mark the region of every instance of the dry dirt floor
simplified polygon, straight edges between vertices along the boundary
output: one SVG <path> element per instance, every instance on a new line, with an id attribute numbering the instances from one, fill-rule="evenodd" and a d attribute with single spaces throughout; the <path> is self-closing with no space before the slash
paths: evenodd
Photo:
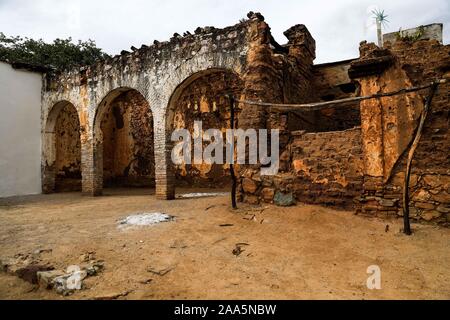
<path id="1" fill-rule="evenodd" d="M 241 204 L 237 212 L 229 209 L 229 196 L 157 201 L 152 190 L 140 189 L 114 189 L 105 191 L 105 196 L 94 198 L 75 193 L 29 196 L 0 200 L 0 258 L 29 253 L 39 249 L 45 250 L 39 258 L 58 269 L 79 263 L 81 255 L 90 252 L 105 263 L 105 269 L 96 276 L 84 280 L 85 289 L 65 298 L 50 290 L 36 287 L 12 275 L 0 273 L 0 299 L 431 299 L 450 299 L 450 229 L 427 225 L 413 225 L 415 232 L 411 238 L 400 233 L 401 220 L 390 221 L 358 216 L 351 212 L 300 204 L 294 207 L 282 208 L 269 205 L 258 207 Z M 162 212 L 175 216 L 175 220 L 151 226 L 119 229 L 117 221 L 129 215 L 142 212 Z M 369 290 L 366 285 L 367 269 L 371 265 L 378 265 L 381 270 L 381 290 Z M 167 270 L 159 275 L 148 270 Z M 177 194 L 190 192 L 194 190 L 180 189 Z M 234 250 L 238 243 L 242 251 Z"/>

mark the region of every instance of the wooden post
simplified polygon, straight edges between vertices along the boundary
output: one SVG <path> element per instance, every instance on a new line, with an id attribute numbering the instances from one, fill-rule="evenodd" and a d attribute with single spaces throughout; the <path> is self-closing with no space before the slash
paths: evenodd
<path id="1" fill-rule="evenodd" d="M 424 108 L 421 114 L 420 120 L 415 137 L 408 154 L 406 171 L 403 189 L 403 212 L 404 228 L 404 232 L 407 236 L 412 234 L 410 225 L 409 212 L 409 186 L 411 170 L 412 162 L 415 151 L 421 138 L 424 126 L 425 121 L 427 117 L 428 113 L 431 108 L 431 103 L 434 95 L 438 86 L 439 82 L 435 82 L 430 86 L 430 91 L 425 103 Z"/>
<path id="2" fill-rule="evenodd" d="M 234 160 L 234 142 L 232 145 L 231 152 L 230 171 L 232 182 L 231 196 L 232 206 L 233 209 L 237 209 L 236 196 L 236 192 L 237 182 L 233 164 Z M 234 130 L 234 124 L 235 120 L 234 107 L 235 100 L 233 96 L 229 94 L 230 106 L 230 124 L 231 130 Z M 233 142 L 234 140 L 234 132 L 233 134 Z"/>

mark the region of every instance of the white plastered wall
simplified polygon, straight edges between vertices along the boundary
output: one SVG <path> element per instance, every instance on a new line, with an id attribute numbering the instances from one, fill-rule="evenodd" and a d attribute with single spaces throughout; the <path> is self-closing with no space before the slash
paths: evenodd
<path id="1" fill-rule="evenodd" d="M 8 64 L 0 62 L 0 197 L 5 197 L 19 195 L 37 194 L 41 192 L 41 96 L 42 78 L 41 74 L 23 70 L 14 69 Z"/>

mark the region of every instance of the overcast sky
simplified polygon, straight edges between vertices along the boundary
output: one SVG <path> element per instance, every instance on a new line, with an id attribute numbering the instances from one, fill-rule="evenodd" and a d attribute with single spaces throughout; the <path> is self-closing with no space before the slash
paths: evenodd
<path id="1" fill-rule="evenodd" d="M 259 11 L 264 15 L 276 40 L 283 45 L 286 41 L 283 32 L 291 26 L 299 23 L 306 24 L 317 43 L 317 63 L 334 61 L 357 57 L 359 42 L 363 40 L 376 41 L 376 32 L 370 12 L 375 7 L 386 10 L 389 22 L 386 33 L 435 22 L 444 23 L 444 43 L 448 44 L 450 39 L 450 0 L 285 0 L 121 0 L 0 0 L 0 31 L 8 35 L 19 35 L 51 41 L 58 37 L 87 40 L 92 39 L 109 54 L 117 54 L 123 49 L 127 50 L 133 45 L 139 48 L 141 44 L 151 44 L 156 39 L 160 41 L 168 40 L 175 32 L 182 33 L 187 30 L 192 32 L 199 26 L 208 26 L 223 27 L 235 24 L 250 11 Z"/>

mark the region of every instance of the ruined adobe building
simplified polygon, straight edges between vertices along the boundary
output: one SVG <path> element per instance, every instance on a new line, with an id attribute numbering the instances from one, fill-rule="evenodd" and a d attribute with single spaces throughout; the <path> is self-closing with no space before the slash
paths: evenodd
<path id="1" fill-rule="evenodd" d="M 230 104 L 226 94 L 233 94 L 237 99 L 278 103 L 301 103 L 333 100 L 348 97 L 394 91 L 448 77 L 450 73 L 450 46 L 444 46 L 436 40 L 396 41 L 379 48 L 372 44 L 361 43 L 359 59 L 314 66 L 315 41 L 304 25 L 297 25 L 284 32 L 289 42 L 285 45 L 276 44 L 261 14 L 249 13 L 249 20 L 224 29 L 198 28 L 194 34 L 176 35 L 167 42 L 155 43 L 78 70 L 45 76 L 42 97 L 42 183 L 44 192 L 80 189 L 86 194 L 101 195 L 103 188 L 111 185 L 128 186 L 155 185 L 158 199 L 172 199 L 175 195 L 175 184 L 180 183 L 208 186 L 225 185 L 228 181 L 228 166 L 213 164 L 172 166 L 170 136 L 174 128 L 192 128 L 194 120 L 203 120 L 203 128 L 230 128 Z M 317 111 L 282 111 L 263 106 L 238 103 L 236 126 L 240 128 L 280 128 L 280 173 L 275 176 L 260 176 L 258 166 L 243 166 L 239 168 L 239 198 L 248 203 L 296 201 L 348 207 L 353 206 L 360 212 L 395 216 L 401 213 L 401 196 L 405 165 L 405 152 L 412 140 L 423 105 L 426 91 L 357 102 Z M 432 105 L 432 110 L 413 163 L 411 210 L 414 218 L 443 223 L 450 222 L 450 146 L 449 83 L 440 86 Z"/>

